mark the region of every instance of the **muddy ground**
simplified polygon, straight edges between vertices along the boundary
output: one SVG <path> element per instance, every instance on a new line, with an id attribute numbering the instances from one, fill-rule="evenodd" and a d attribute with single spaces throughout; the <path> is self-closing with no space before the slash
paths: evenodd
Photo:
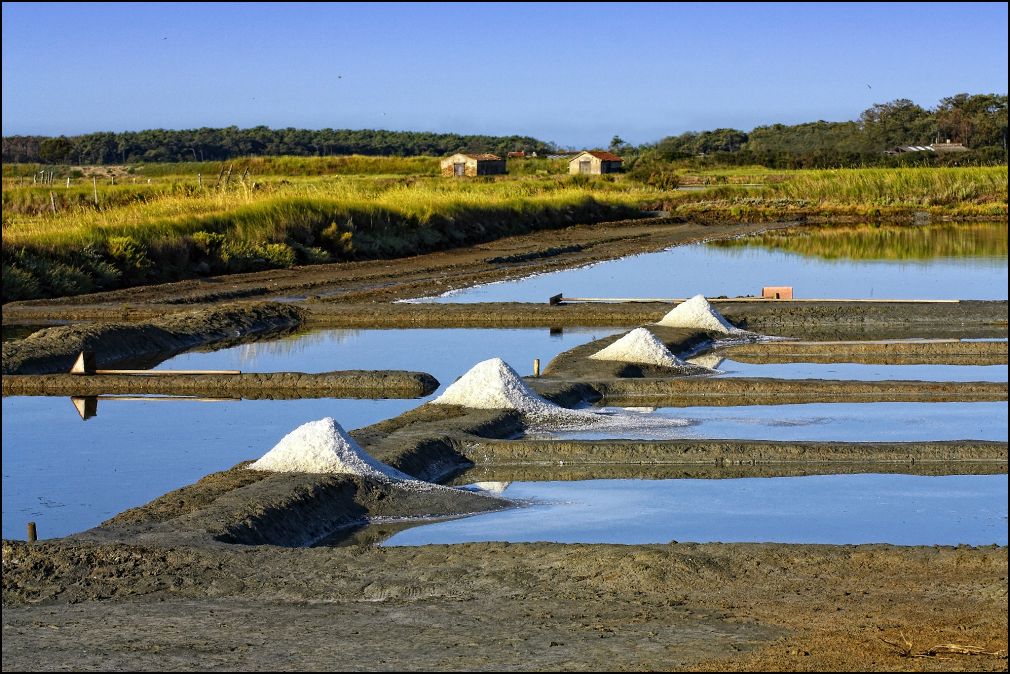
<path id="1" fill-rule="evenodd" d="M 258 475 L 240 465 L 119 515 L 94 531 L 61 541 L 30 544 L 3 542 L 3 670 L 418 669 L 977 670 L 1007 670 L 1007 548 L 777 545 L 773 544 L 642 545 L 474 544 L 412 548 L 294 548 L 317 539 L 335 519 L 367 513 L 391 517 L 500 508 L 498 500 L 478 495 L 411 494 L 356 478 Z M 419 307 L 382 302 L 547 271 L 696 240 L 766 229 L 766 225 L 690 225 L 659 219 L 572 228 L 413 258 L 257 273 L 4 307 L 3 324 L 52 320 L 159 324 L 181 310 L 212 309 L 223 300 L 306 298 L 307 324 L 361 327 L 486 325 L 638 325 L 656 320 L 670 308 L 662 305 L 606 305 Z M 496 443 L 499 456 L 524 452 L 506 439 L 523 431 L 516 414 L 424 407 L 352 434 L 371 454 L 423 479 L 449 479 Z M 789 324 L 793 335 L 822 339 L 932 336 L 947 328 L 953 336 L 1006 336 L 1006 301 L 891 311 L 886 307 L 767 305 L 726 307 L 726 315 L 750 328 Z M 812 452 L 822 463 L 733 466 L 740 449 L 726 446 L 679 448 L 657 443 L 557 443 L 544 451 L 580 458 L 582 471 L 625 470 L 630 460 L 658 462 L 678 450 L 713 463 L 659 468 L 686 471 L 819 471 L 833 462 L 842 473 L 866 457 L 853 449 L 821 443 L 776 448 L 780 460 Z M 929 447 L 880 446 L 874 457 L 883 471 L 913 461 L 921 472 L 1006 472 L 1006 443 L 929 443 Z M 553 392 L 558 401 L 572 403 L 586 391 L 570 385 Z M 544 470 L 526 458 L 523 465 L 483 464 L 484 470 Z M 947 643 L 982 653 L 952 653 Z M 606 469 L 592 464 L 609 451 Z"/>
<path id="2" fill-rule="evenodd" d="M 887 546 L 689 545 L 630 546 L 533 544 L 474 544 L 391 549 L 366 547 L 297 549 L 246 547 L 154 549 L 124 545 L 70 547 L 4 543 L 3 670 L 210 670 L 505 670 L 837 670 L 998 671 L 1007 669 L 1007 548 L 895 548 Z M 1004 654 L 911 657 L 946 642 Z"/>

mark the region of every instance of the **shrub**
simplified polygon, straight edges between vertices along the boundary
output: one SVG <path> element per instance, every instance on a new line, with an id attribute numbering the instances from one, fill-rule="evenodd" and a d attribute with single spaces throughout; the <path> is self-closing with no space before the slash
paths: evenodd
<path id="1" fill-rule="evenodd" d="M 42 296 L 38 282 L 34 276 L 28 271 L 11 264 L 2 264 L 2 287 L 3 302 L 38 298 Z"/>
<path id="2" fill-rule="evenodd" d="M 123 272 L 127 277 L 138 279 L 143 278 L 144 273 L 154 265 L 147 254 L 145 247 L 129 236 L 117 236 L 109 238 L 106 242 L 107 255 L 113 260 L 117 268 Z"/>

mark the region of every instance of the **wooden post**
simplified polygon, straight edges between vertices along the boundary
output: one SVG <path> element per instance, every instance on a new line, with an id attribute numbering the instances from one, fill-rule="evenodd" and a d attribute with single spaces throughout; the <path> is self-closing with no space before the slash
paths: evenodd
<path id="1" fill-rule="evenodd" d="M 68 176 L 66 180 L 66 187 L 69 188 L 71 183 L 71 178 Z"/>
<path id="2" fill-rule="evenodd" d="M 198 173 L 197 175 L 198 181 L 198 187 L 202 189 L 202 173 Z"/>
<path id="3" fill-rule="evenodd" d="M 533 360 L 533 377 L 540 377 L 540 359 L 538 358 Z"/>
<path id="4" fill-rule="evenodd" d="M 114 185 L 115 185 L 115 176 L 113 173 L 111 176 L 111 184 Z"/>
<path id="5" fill-rule="evenodd" d="M 33 521 L 27 523 L 27 538 L 28 542 L 33 543 L 37 541 L 37 534 L 36 523 Z"/>
<path id="6" fill-rule="evenodd" d="M 97 177 L 93 175 L 93 187 L 94 201 L 96 208 L 99 206 L 99 203 L 97 187 Z"/>
<path id="7" fill-rule="evenodd" d="M 51 210 L 54 215 L 55 215 L 56 211 L 56 207 L 54 198 L 54 194 L 51 190 L 49 193 L 50 198 Z"/>

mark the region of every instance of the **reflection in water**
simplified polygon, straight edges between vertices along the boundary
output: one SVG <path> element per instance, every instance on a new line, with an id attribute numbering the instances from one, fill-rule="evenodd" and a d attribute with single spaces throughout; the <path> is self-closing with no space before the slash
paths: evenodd
<path id="1" fill-rule="evenodd" d="M 541 302 L 560 292 L 570 297 L 604 297 L 679 298 L 701 293 L 708 297 L 756 295 L 765 286 L 793 286 L 796 298 L 975 299 L 997 300 L 1007 298 L 1007 237 L 1005 225 L 973 224 L 967 225 L 903 226 L 791 229 L 789 234 L 771 233 L 710 244 L 680 245 L 661 252 L 626 257 L 580 268 L 541 274 L 514 281 L 477 286 L 418 301 L 455 302 L 526 301 Z"/>
<path id="2" fill-rule="evenodd" d="M 891 225 L 871 225 L 792 228 L 767 232 L 757 235 L 713 242 L 707 245 L 725 249 L 757 247 L 831 260 L 900 260 L 905 261 L 947 258 L 994 258 L 993 263 L 998 265 L 1000 257 L 1005 266 L 1008 252 L 1008 238 L 1006 225 L 1001 223 L 945 223 L 925 226 Z"/>

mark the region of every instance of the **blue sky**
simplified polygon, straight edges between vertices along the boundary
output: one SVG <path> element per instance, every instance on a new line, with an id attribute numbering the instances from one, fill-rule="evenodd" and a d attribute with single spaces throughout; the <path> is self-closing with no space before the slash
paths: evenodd
<path id="1" fill-rule="evenodd" d="M 761 124 L 854 119 L 871 104 L 905 97 L 929 108 L 953 93 L 1007 93 L 1007 3 L 809 4 L 773 3 L 568 4 L 386 3 L 377 4 L 4 3 L 2 27 L 2 134 L 76 134 L 102 130 L 236 126 L 368 128 L 530 135 L 566 146 L 606 145 L 615 133 L 636 144 L 687 131 L 729 126 L 748 130 Z"/>

